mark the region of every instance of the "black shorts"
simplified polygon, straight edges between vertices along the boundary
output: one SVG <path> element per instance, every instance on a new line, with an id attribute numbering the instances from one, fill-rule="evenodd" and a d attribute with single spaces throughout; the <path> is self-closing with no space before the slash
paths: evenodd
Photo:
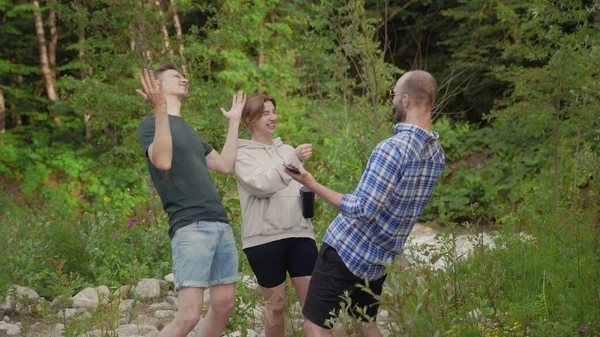
<path id="1" fill-rule="evenodd" d="M 327 320 L 334 317 L 331 314 L 332 311 L 338 312 L 341 308 L 340 303 L 345 301 L 344 296 L 344 292 L 348 290 L 352 305 L 350 314 L 364 322 L 367 318 L 357 312 L 356 307 L 362 308 L 366 308 L 365 314 L 374 319 L 378 311 L 379 305 L 374 296 L 358 288 L 359 284 L 366 285 L 365 281 L 352 274 L 341 259 L 336 250 L 325 243 L 323 243 L 318 255 L 317 261 L 310 281 L 307 298 L 303 310 L 303 315 L 311 322 L 323 328 L 330 328 L 326 324 Z M 375 295 L 381 295 L 384 281 L 387 275 L 385 275 L 377 280 L 369 282 L 369 287 Z"/>
<path id="2" fill-rule="evenodd" d="M 311 275 L 316 261 L 318 252 L 316 244 L 314 240 L 309 238 L 287 238 L 244 249 L 250 265 L 257 279 L 259 285 L 266 288 L 272 288 L 286 281 L 286 271 L 291 278 Z"/>

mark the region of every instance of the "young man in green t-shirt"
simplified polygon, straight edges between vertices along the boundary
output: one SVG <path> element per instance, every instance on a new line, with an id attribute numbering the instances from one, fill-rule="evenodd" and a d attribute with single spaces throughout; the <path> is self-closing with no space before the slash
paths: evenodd
<path id="1" fill-rule="evenodd" d="M 238 278 L 238 254 L 233 233 L 219 195 L 209 174 L 209 169 L 219 173 L 232 174 L 237 153 L 239 124 L 246 97 L 241 91 L 234 95 L 231 110 L 220 109 L 230 122 L 226 141 L 221 155 L 204 141 L 181 117 L 181 105 L 188 92 L 188 80 L 170 63 L 153 72 L 145 69 L 140 78 L 144 91 L 137 90 L 138 94 L 154 105 L 154 115 L 141 122 L 138 127 L 139 141 L 145 153 L 149 172 L 169 218 L 169 235 L 171 239 L 175 287 L 178 292 L 178 311 L 174 320 L 160 332 L 159 337 L 184 337 L 199 323 L 203 304 L 204 289 L 209 287 L 212 299 L 210 309 L 201 323 L 200 336 L 220 336 L 235 306 L 235 283 Z"/>

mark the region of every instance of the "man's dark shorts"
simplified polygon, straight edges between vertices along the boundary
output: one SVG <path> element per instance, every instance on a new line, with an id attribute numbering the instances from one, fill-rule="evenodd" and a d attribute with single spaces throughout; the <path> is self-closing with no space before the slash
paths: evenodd
<path id="1" fill-rule="evenodd" d="M 358 313 L 357 307 L 365 309 L 366 315 L 374 319 L 378 313 L 379 304 L 374 297 L 356 286 L 361 284 L 365 286 L 366 282 L 352 274 L 343 262 L 335 249 L 324 243 L 319 252 L 315 267 L 313 271 L 309 286 L 307 298 L 303 310 L 303 315 L 311 322 L 323 328 L 331 328 L 326 323 L 328 319 L 333 318 L 331 313 L 334 309 L 336 313 L 341 309 L 340 302 L 345 302 L 344 295 L 345 291 L 349 291 L 352 308 L 351 314 L 355 317 L 363 321 L 367 321 L 367 317 Z M 375 295 L 381 295 L 384 281 L 387 275 L 377 280 L 369 282 L 369 287 Z"/>

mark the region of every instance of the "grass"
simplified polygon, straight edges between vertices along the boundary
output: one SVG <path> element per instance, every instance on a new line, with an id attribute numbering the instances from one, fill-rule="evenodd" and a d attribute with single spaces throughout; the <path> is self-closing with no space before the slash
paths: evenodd
<path id="1" fill-rule="evenodd" d="M 526 205 L 500 219 L 496 226 L 495 250 L 477 242 L 472 256 L 465 260 L 457 258 L 452 248 L 455 243 L 453 234 L 468 228 L 476 233 L 477 215 L 470 226 L 449 227 L 440 238 L 444 244 L 438 257 L 448 262 L 446 271 L 433 270 L 424 264 L 402 270 L 390 266 L 385 293 L 380 297 L 381 309 L 390 313 L 385 328 L 394 336 L 513 336 L 600 336 L 600 247 L 598 205 L 568 205 L 556 208 L 543 203 Z M 4 224 L 0 229 L 0 237 L 5 238 L 4 249 L 5 262 L 0 267 L 0 294 L 5 294 L 10 284 L 29 286 L 49 300 L 61 294 L 71 296 L 85 287 L 104 285 L 114 289 L 143 277 L 161 278 L 170 272 L 171 258 L 169 241 L 166 236 L 166 218 L 160 217 L 158 227 L 140 222 L 128 227 L 129 220 L 105 213 L 89 214 L 66 219 L 51 212 L 37 213 L 9 205 L 1 213 Z M 116 306 L 106 306 L 91 318 L 66 326 L 64 331 L 92 330 L 93 322 L 114 321 Z M 256 319 L 240 306 L 234 313 L 227 328 L 228 332 L 250 329 Z M 236 291 L 238 302 L 254 307 L 262 304 L 259 292 L 243 287 L 240 281 Z M 240 272 L 251 276 L 251 270 L 244 255 L 240 251 Z M 34 316 L 22 317 L 23 322 L 40 320 L 50 313 L 41 312 Z M 338 322 L 352 330 L 351 318 L 341 313 Z M 301 326 L 289 324 L 288 335 L 301 336 Z M 514 232 L 519 227 L 532 236 L 534 240 L 525 240 Z M 290 309 L 296 299 L 290 286 Z M 239 241 L 239 222 L 234 222 L 234 228 Z"/>

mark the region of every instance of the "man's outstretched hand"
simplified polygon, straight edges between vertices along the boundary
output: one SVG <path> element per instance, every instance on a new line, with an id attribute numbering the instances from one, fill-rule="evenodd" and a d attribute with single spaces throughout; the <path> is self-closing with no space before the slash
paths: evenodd
<path id="1" fill-rule="evenodd" d="M 163 92 L 162 87 L 160 81 L 155 79 L 153 72 L 145 68 L 139 76 L 143 89 L 143 91 L 136 89 L 136 93 L 146 100 L 151 102 L 155 109 L 162 109 L 166 114 L 166 98 Z"/>
<path id="2" fill-rule="evenodd" d="M 234 119 L 240 121 L 242 113 L 243 108 L 246 102 L 246 95 L 242 91 L 238 91 L 238 93 L 233 95 L 231 110 L 227 111 L 221 107 L 221 111 L 226 118 L 230 120 Z"/>
<path id="3" fill-rule="evenodd" d="M 295 173 L 295 172 L 287 168 L 283 169 L 288 175 L 301 184 L 305 186 L 310 187 L 311 183 L 315 182 L 314 178 L 310 172 L 306 171 L 302 165 L 297 165 L 294 163 L 288 163 L 287 166 L 291 167 L 299 171 L 299 173 Z"/>

